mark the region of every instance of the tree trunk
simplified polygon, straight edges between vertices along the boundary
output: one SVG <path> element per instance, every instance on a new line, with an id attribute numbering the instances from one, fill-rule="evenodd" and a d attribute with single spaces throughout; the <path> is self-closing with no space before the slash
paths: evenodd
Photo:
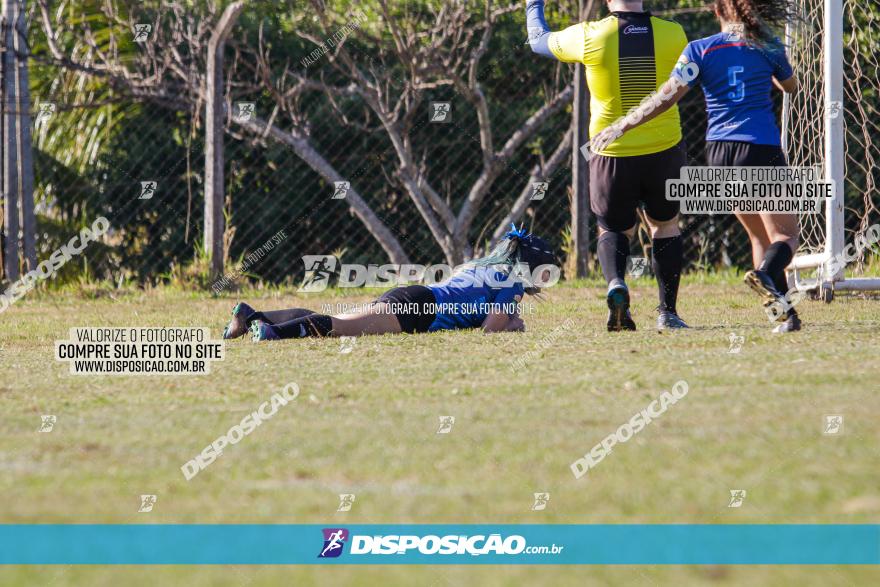
<path id="1" fill-rule="evenodd" d="M 3 122 L 2 145 L 3 152 L 2 163 L 4 202 L 5 262 L 5 276 L 10 281 L 16 281 L 19 277 L 19 194 L 17 164 L 17 122 L 16 118 L 17 90 L 16 86 L 14 44 L 15 0 L 3 0 L 3 44 L 4 50 L 2 58 L 2 116 Z"/>
<path id="2" fill-rule="evenodd" d="M 572 165 L 571 231 L 573 250 L 575 261 L 574 265 L 575 277 L 586 277 L 588 272 L 590 244 L 589 221 L 591 213 L 589 202 L 589 165 L 579 149 L 589 141 L 589 94 L 586 83 L 585 66 L 579 63 L 575 64 L 573 116 L 572 123 L 573 132 Z M 591 17 L 595 1 L 579 0 L 579 15 L 582 20 Z"/>
<path id="3" fill-rule="evenodd" d="M 210 261 L 211 272 L 215 277 L 223 274 L 224 258 L 223 236 L 224 232 L 224 156 L 225 92 L 223 69 L 225 41 L 243 8 L 243 2 L 239 1 L 228 6 L 221 17 L 209 41 L 206 81 L 205 102 L 206 113 L 205 168 L 204 246 L 205 251 Z"/>
<path id="4" fill-rule="evenodd" d="M 32 148 L 28 63 L 29 55 L 26 39 L 27 30 L 25 21 L 26 13 L 26 0 L 20 0 L 17 4 L 18 12 L 15 24 L 14 43 L 15 51 L 18 58 L 18 66 L 16 70 L 16 79 L 18 87 L 18 96 L 17 107 L 19 114 L 20 133 L 18 139 L 18 164 L 20 175 L 19 180 L 21 188 L 20 195 L 23 256 L 28 270 L 35 270 L 37 263 L 36 248 L 35 244 L 36 228 L 34 209 L 34 174 Z"/>

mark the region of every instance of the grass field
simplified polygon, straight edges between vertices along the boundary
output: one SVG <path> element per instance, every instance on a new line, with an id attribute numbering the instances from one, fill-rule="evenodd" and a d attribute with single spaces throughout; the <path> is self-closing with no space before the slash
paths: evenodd
<path id="1" fill-rule="evenodd" d="M 524 314 L 528 332 L 490 335 L 465 332 L 363 338 L 345 355 L 336 339 L 253 344 L 245 339 L 227 344 L 227 358 L 202 377 L 73 376 L 53 358 L 54 344 L 74 326 L 210 326 L 218 338 L 234 300 L 164 291 L 90 299 L 46 294 L 25 299 L 3 314 L 0 341 L 0 520 L 5 523 L 873 523 L 880 521 L 880 354 L 880 301 L 841 297 L 830 305 L 805 300 L 800 307 L 806 330 L 783 337 L 772 334 L 755 296 L 736 280 L 690 277 L 682 289 L 680 312 L 694 329 L 661 336 L 653 329 L 656 288 L 650 279 L 634 282 L 634 313 L 639 333 L 605 333 L 603 289 L 592 283 L 559 286 Z M 354 567 L 94 567 L 0 568 L 1 584 L 157 585 L 332 584 L 381 585 L 612 585 L 819 585 L 878 584 L 880 570 L 866 567 Z M 286 383 L 298 382 L 302 395 L 188 483 L 179 467 Z M 688 381 L 690 394 L 578 481 L 568 465 L 680 379 Z M 262 309 L 364 300 L 370 297 L 263 295 L 241 296 Z M 845 416 L 843 434 L 823 435 L 823 418 L 830 413 Z M 152 513 L 137 513 L 141 493 L 159 496 Z M 352 511 L 337 514 L 339 493 L 357 494 Z M 547 510 L 531 511 L 534 492 L 550 492 Z M 52 433 L 38 433 L 41 413 L 58 416 Z M 728 508 L 731 488 L 748 491 L 742 508 Z M 436 434 L 440 415 L 457 418 L 450 434 Z M 744 336 L 740 353 L 730 353 L 730 333 Z M 524 368 L 512 369 L 511 363 L 530 352 Z"/>

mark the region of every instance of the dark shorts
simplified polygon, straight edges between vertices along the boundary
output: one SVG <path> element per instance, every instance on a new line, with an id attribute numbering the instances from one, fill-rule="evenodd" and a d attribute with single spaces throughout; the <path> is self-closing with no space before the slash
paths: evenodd
<path id="1" fill-rule="evenodd" d="M 666 199 L 666 180 L 680 178 L 680 169 L 687 161 L 685 145 L 683 141 L 674 147 L 654 154 L 623 157 L 611 157 L 594 154 L 590 159 L 590 198 L 591 208 L 600 227 L 608 231 L 623 232 L 633 227 L 638 219 L 636 211 L 640 203 L 644 205 L 645 211 L 650 218 L 659 221 L 669 221 L 679 213 L 680 203 Z"/>
<path id="2" fill-rule="evenodd" d="M 429 328 L 436 318 L 436 300 L 434 294 L 429 288 L 419 285 L 412 285 L 403 287 L 398 287 L 388 291 L 378 298 L 375 302 L 386 302 L 392 304 L 392 311 L 397 319 L 403 332 L 410 333 L 421 333 L 428 332 Z"/>
<path id="3" fill-rule="evenodd" d="M 706 147 L 707 165 L 714 167 L 764 167 L 787 166 L 785 154 L 779 146 L 757 144 L 734 141 L 708 141 Z"/>

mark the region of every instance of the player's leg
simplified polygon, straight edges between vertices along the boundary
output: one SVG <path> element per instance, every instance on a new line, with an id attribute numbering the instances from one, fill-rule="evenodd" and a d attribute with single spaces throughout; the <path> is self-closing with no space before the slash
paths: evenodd
<path id="1" fill-rule="evenodd" d="M 790 264 L 798 245 L 798 220 L 795 214 L 762 214 L 755 218 L 761 222 L 768 244 L 760 261 L 755 269 L 746 273 L 745 282 L 765 300 L 764 305 L 768 307 L 773 304 L 779 304 L 786 310 L 778 312 L 776 319 L 782 323 L 773 330 L 780 333 L 797 331 L 801 329 L 801 323 L 798 314 L 786 298 L 788 287 L 784 269 Z"/>
<path id="2" fill-rule="evenodd" d="M 278 324 L 270 324 L 257 320 L 252 323 L 251 330 L 255 341 L 295 338 L 337 336 L 354 336 L 388 334 L 404 332 L 426 332 L 436 316 L 434 308 L 435 300 L 432 292 L 424 286 L 409 286 L 392 289 L 381 296 L 378 300 L 361 311 L 347 313 L 335 316 L 313 314 Z"/>
<path id="3" fill-rule="evenodd" d="M 758 268 L 764 258 L 764 255 L 771 242 L 764 227 L 764 224 L 759 215 L 755 214 L 745 214 L 737 213 L 736 218 L 746 231 L 750 242 L 753 267 Z"/>
<path id="4" fill-rule="evenodd" d="M 797 214 L 761 214 L 760 218 L 771 243 L 765 253 L 762 261 L 755 273 L 759 275 L 762 273 L 771 279 L 775 287 L 776 292 L 783 296 L 787 294 L 788 286 L 785 274 L 785 269 L 790 263 L 797 249 L 799 228 Z M 789 301 L 782 306 L 787 309 L 779 318 L 782 323 L 773 330 L 780 333 L 797 331 L 801 329 L 801 324 L 798 314 Z"/>
<path id="5" fill-rule="evenodd" d="M 746 273 L 745 282 L 754 290 L 765 298 L 765 305 L 784 302 L 784 297 L 788 289 L 785 273 L 785 269 L 790 263 L 797 248 L 799 228 L 797 216 L 793 214 L 760 214 L 747 220 L 755 228 L 751 229 L 758 232 L 757 223 L 763 228 L 762 251 L 757 251 L 753 240 L 753 260 L 756 264 L 756 269 Z M 732 143 L 726 147 L 735 165 L 747 166 L 773 167 L 786 165 L 785 155 L 780 147 L 771 145 L 741 144 Z M 784 303 L 782 307 L 788 307 L 787 311 L 779 315 L 778 320 L 783 323 L 775 329 L 776 333 L 800 330 L 800 321 L 798 315 L 788 303 Z"/>
<path id="6" fill-rule="evenodd" d="M 223 334 L 223 339 L 233 339 L 243 336 L 248 330 L 252 322 L 256 320 L 261 320 L 270 324 L 275 324 L 301 318 L 315 313 L 314 311 L 301 308 L 295 308 L 260 312 L 255 310 L 246 303 L 240 302 L 233 309 L 232 314 L 232 318 L 225 328 Z"/>
<path id="7" fill-rule="evenodd" d="M 659 330 L 688 328 L 688 327 L 678 315 L 677 301 L 683 264 L 683 242 L 679 226 L 679 219 L 678 215 L 669 220 L 660 221 L 645 215 L 651 233 L 652 241 L 652 269 L 657 280 L 659 302 L 658 309 L 659 313 L 657 323 Z"/>
<path id="8" fill-rule="evenodd" d="M 626 263 L 630 248 L 630 241 L 635 231 L 635 224 L 629 230 L 611 231 L 600 227 L 597 248 L 597 253 L 603 273 L 607 283 L 606 301 L 609 311 L 607 322 L 608 331 L 636 330 L 636 326 L 629 312 L 630 302 L 629 291 L 624 279 Z"/>
<path id="9" fill-rule="evenodd" d="M 284 322 L 271 324 L 260 320 L 252 321 L 251 328 L 254 341 L 272 340 L 313 337 L 344 336 L 358 336 L 372 334 L 396 333 L 401 331 L 400 325 L 395 315 L 391 313 L 387 303 L 377 302 L 362 311 L 347 313 L 336 316 L 332 316 L 313 313 L 309 315 Z"/>
<path id="10" fill-rule="evenodd" d="M 658 283 L 658 294 L 659 300 L 657 326 L 659 330 L 688 328 L 678 315 L 677 301 L 683 264 L 683 241 L 679 225 L 679 202 L 666 199 L 666 180 L 680 178 L 680 168 L 686 164 L 685 144 L 681 143 L 663 152 L 641 157 L 641 194 L 652 239 L 652 268 Z"/>
<path id="11" fill-rule="evenodd" d="M 271 324 L 280 323 L 304 317 L 316 313 L 315 311 L 301 308 L 286 309 L 267 311 L 258 311 L 251 317 L 249 321 L 258 319 Z"/>
<path id="12" fill-rule="evenodd" d="M 763 223 L 758 215 L 752 214 L 735 214 L 738 220 L 747 232 L 751 246 L 753 270 L 747 272 L 744 279 L 747 284 L 765 298 L 765 305 L 773 301 L 778 297 L 773 292 L 775 286 L 769 278 L 765 280 L 768 284 L 763 284 L 756 271 L 760 265 L 771 242 Z M 708 141 L 706 145 L 706 152 L 707 164 L 712 167 L 738 167 L 762 165 L 758 152 L 753 144 L 737 141 Z"/>
<path id="13" fill-rule="evenodd" d="M 609 310 L 607 325 L 608 331 L 635 330 L 636 326 L 630 315 L 629 309 L 630 301 L 628 289 L 625 282 L 626 262 L 630 252 L 630 240 L 634 234 L 637 221 L 635 196 L 638 185 L 637 176 L 626 169 L 626 158 L 607 157 L 595 154 L 590 158 L 590 198 L 591 208 L 599 227 L 599 235 L 597 243 L 597 255 L 608 286 L 606 299 Z"/>
<path id="14" fill-rule="evenodd" d="M 752 230 L 761 233 L 760 243 L 761 249 L 757 250 L 753 247 L 753 259 L 755 263 L 755 269 L 746 273 L 745 283 L 765 299 L 765 305 L 778 301 L 784 296 L 788 289 L 785 277 L 785 269 L 793 257 L 797 242 L 797 217 L 789 214 L 772 215 L 762 214 L 760 215 L 743 215 L 752 226 Z M 777 224 L 773 217 L 777 217 L 781 224 Z"/>
<path id="15" fill-rule="evenodd" d="M 599 226 L 598 255 L 603 274 L 609 286 L 625 285 L 626 262 L 630 251 L 630 242 L 635 232 L 636 224 L 625 230 L 609 230 Z"/>
<path id="16" fill-rule="evenodd" d="M 388 303 L 376 303 L 366 310 L 362 312 L 338 315 L 333 318 L 333 336 L 351 336 L 372 335 L 402 332 L 402 328 L 397 317 L 392 311 Z"/>
<path id="17" fill-rule="evenodd" d="M 770 275 L 779 291 L 784 294 L 788 288 L 785 276 L 785 269 L 790 263 L 797 249 L 799 228 L 797 214 L 760 214 L 759 218 L 763 225 L 766 233 L 771 244 L 767 248 L 758 267 Z"/>

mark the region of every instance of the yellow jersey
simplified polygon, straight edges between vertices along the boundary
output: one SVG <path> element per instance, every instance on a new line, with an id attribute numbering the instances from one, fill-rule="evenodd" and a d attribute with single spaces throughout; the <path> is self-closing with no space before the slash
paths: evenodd
<path id="1" fill-rule="evenodd" d="M 590 111 L 590 136 L 592 137 L 625 115 L 630 109 L 638 106 L 643 99 L 658 90 L 668 79 L 687 44 L 687 39 L 682 27 L 677 23 L 656 17 L 647 12 L 615 12 L 607 18 L 597 21 L 580 23 L 550 35 L 549 47 L 556 58 L 564 62 L 579 62 L 585 65 L 587 82 L 591 96 Z M 677 145 L 682 138 L 678 108 L 675 106 L 656 118 L 628 132 L 599 153 L 606 156 L 623 157 L 657 153 Z"/>

